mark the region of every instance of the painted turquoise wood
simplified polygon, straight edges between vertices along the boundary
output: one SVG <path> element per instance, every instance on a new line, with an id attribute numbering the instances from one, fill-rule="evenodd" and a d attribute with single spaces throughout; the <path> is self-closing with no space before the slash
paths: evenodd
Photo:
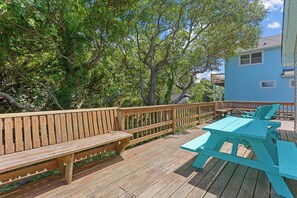
<path id="1" fill-rule="evenodd" d="M 274 115 L 275 117 L 275 114 L 280 107 L 280 104 L 274 104 L 273 103 L 272 108 L 266 116 L 265 118 L 266 120 L 270 120 Z"/>
<path id="2" fill-rule="evenodd" d="M 263 49 L 263 63 L 259 64 L 248 65 L 242 66 L 239 65 L 239 56 L 233 58 L 225 62 L 225 94 L 224 96 L 225 100 L 234 101 L 260 101 L 283 102 L 294 102 L 294 89 L 290 85 L 290 80 L 294 77 L 282 77 L 283 67 L 281 64 L 281 47 L 274 47 L 276 48 Z M 260 81 L 264 80 L 272 80 L 276 82 L 276 88 L 260 88 Z"/>
<path id="3" fill-rule="evenodd" d="M 202 169 L 205 163 L 210 156 L 240 164 L 265 171 L 266 174 L 275 190 L 278 195 L 291 198 L 293 196 L 286 184 L 282 176 L 286 176 L 281 174 L 279 168 L 280 159 L 286 155 L 284 150 L 282 155 L 277 150 L 276 146 L 267 134 L 268 128 L 270 122 L 267 120 L 257 120 L 242 118 L 228 117 L 209 125 L 203 128 L 204 130 L 208 130 L 210 134 L 206 142 L 205 141 L 205 136 L 199 140 L 195 140 L 202 146 L 199 148 L 195 147 L 195 142 L 190 141 L 192 150 L 200 153 L 192 165 L 198 169 Z M 233 147 L 237 146 L 238 142 L 243 141 L 247 141 L 257 158 L 257 160 L 249 159 L 237 156 L 237 149 L 233 148 L 231 154 L 221 153 L 220 150 L 225 141 L 230 140 L 234 143 Z M 294 150 L 296 156 L 297 150 Z"/>
<path id="4" fill-rule="evenodd" d="M 293 179 L 297 180 L 297 149 L 295 144 L 290 142 L 287 142 L 279 140 L 277 142 L 277 147 L 279 159 L 279 171 L 282 176 Z"/>
<path id="5" fill-rule="evenodd" d="M 180 146 L 180 148 L 193 152 L 195 152 L 205 144 L 210 136 L 210 133 L 208 132 L 190 141 L 185 144 Z"/>
<path id="6" fill-rule="evenodd" d="M 268 120 L 269 120 L 274 116 L 275 116 L 276 111 L 279 109 L 280 105 L 281 104 L 275 104 L 271 105 L 272 108 L 267 113 L 263 119 Z M 244 118 L 260 119 L 262 118 L 260 117 L 256 118 L 259 107 L 256 111 L 256 112 L 245 112 L 247 113 L 241 116 Z"/>

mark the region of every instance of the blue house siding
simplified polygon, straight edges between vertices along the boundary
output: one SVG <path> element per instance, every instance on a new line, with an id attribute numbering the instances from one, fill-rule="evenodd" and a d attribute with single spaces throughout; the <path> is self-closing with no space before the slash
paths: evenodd
<path id="1" fill-rule="evenodd" d="M 275 48 L 262 49 L 263 62 L 260 64 L 251 65 L 247 65 L 243 66 L 239 65 L 239 56 L 228 61 L 225 65 L 225 100 L 234 101 L 265 101 L 288 102 L 293 102 L 294 100 L 293 88 L 290 88 L 289 84 L 290 78 L 286 78 L 281 76 L 283 69 L 281 65 L 281 50 L 280 46 Z M 260 81 L 264 80 L 269 80 L 276 81 L 276 88 L 260 88 Z"/>

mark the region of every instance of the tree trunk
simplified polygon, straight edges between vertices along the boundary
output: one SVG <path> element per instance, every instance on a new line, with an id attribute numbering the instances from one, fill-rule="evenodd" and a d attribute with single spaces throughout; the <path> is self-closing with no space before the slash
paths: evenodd
<path id="1" fill-rule="evenodd" d="M 156 68 L 151 68 L 150 71 L 151 71 L 150 80 L 150 85 L 149 100 L 149 105 L 155 105 L 155 91 L 156 85 L 157 73 L 155 69 Z"/>

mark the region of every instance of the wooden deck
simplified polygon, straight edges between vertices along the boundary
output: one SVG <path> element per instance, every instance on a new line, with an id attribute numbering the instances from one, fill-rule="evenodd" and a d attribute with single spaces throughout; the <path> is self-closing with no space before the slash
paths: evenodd
<path id="1" fill-rule="evenodd" d="M 191 166 L 197 154 L 178 149 L 180 145 L 204 133 L 201 129 L 202 126 L 198 126 L 174 135 L 170 135 L 128 150 L 123 153 L 122 156 L 115 156 L 108 159 L 87 164 L 75 169 L 73 181 L 71 185 L 66 185 L 64 179 L 59 175 L 55 175 L 20 187 L 15 190 L 4 193 L 0 197 L 109 197 L 141 197 L 145 198 L 150 197 L 206 197 L 259 197 L 264 198 L 273 197 L 277 197 L 266 176 L 263 172 L 250 168 L 236 164 L 216 159 L 210 159 L 202 171 L 198 172 Z M 288 131 L 282 131 L 282 138 L 291 141 L 296 141 L 296 133 Z M 240 155 L 251 158 L 254 157 L 253 153 L 247 148 L 242 147 L 238 150 Z M 297 195 L 297 182 L 291 180 L 287 181 L 296 198 Z M 229 152 L 231 148 L 231 144 L 225 144 L 222 150 Z"/>

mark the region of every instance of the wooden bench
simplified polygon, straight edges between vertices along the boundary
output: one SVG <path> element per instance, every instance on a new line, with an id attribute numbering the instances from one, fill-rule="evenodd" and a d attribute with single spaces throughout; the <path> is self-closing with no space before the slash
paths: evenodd
<path id="1" fill-rule="evenodd" d="M 230 113 L 232 110 L 232 108 L 226 108 L 224 107 L 224 103 L 222 102 L 216 102 L 216 113 L 218 117 L 225 116 L 226 114 L 230 114 Z"/>
<path id="2" fill-rule="evenodd" d="M 119 155 L 130 142 L 131 134 L 117 130 L 118 128 L 117 108 L 108 108 L 104 109 L 70 110 L 12 114 L 0 114 L 0 186 L 38 174 L 53 170 L 59 170 L 61 174 L 64 174 L 67 184 L 72 182 L 73 163 L 95 156 L 99 155 L 105 152 L 114 151 Z"/>
<path id="3" fill-rule="evenodd" d="M 280 175 L 284 177 L 292 179 L 297 180 L 297 149 L 295 144 L 291 142 L 289 142 L 278 140 L 277 143 L 278 152 L 279 170 Z"/>

